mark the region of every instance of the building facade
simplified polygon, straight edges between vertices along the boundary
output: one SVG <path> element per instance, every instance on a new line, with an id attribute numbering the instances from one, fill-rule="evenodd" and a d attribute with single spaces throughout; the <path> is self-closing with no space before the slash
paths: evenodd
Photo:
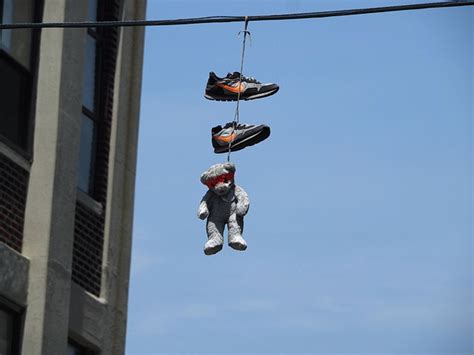
<path id="1" fill-rule="evenodd" d="M 110 28 L 19 30 L 0 30 L 0 355 L 43 355 L 124 354 L 126 326 L 139 111 L 143 56 L 144 29 L 140 27 L 128 28 Z M 3 23 L 30 22 L 65 22 L 93 20 L 145 19 L 145 0 L 0 0 L 0 18 Z"/>

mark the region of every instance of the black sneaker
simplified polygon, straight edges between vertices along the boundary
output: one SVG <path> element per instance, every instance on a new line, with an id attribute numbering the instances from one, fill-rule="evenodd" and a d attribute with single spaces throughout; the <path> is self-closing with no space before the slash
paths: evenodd
<path id="1" fill-rule="evenodd" d="M 249 100 L 266 97 L 274 94 L 279 90 L 279 86 L 273 83 L 263 84 L 258 81 L 254 78 L 248 77 L 242 77 L 242 80 L 239 86 L 240 77 L 240 73 L 236 72 L 228 74 L 226 77 L 222 78 L 218 77 L 214 72 L 210 72 L 209 77 L 205 91 L 205 98 L 210 100 L 227 101 L 237 101 L 240 90 L 240 100 Z"/>
<path id="2" fill-rule="evenodd" d="M 215 153 L 224 153 L 228 152 L 230 142 L 231 151 L 237 151 L 249 146 L 259 143 L 269 137 L 270 133 L 270 127 L 266 125 L 260 125 L 236 124 L 235 129 L 233 126 L 234 122 L 229 122 L 224 127 L 220 126 L 212 127 L 212 142 Z"/>

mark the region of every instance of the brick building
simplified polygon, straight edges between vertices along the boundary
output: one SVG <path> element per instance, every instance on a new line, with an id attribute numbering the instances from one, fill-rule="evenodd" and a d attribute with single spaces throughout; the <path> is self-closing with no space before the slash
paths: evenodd
<path id="1" fill-rule="evenodd" d="M 84 29 L 0 30 L 0 355 L 124 354 L 126 324 L 139 108 L 143 57 L 144 28 L 91 28 Z M 0 0 L 0 18 L 3 23 L 28 22 L 64 22 L 94 20 L 145 19 L 145 0 Z"/>

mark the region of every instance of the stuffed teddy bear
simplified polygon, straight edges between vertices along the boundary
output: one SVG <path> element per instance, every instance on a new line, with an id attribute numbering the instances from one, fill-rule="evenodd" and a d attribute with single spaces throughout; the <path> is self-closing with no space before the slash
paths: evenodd
<path id="1" fill-rule="evenodd" d="M 228 162 L 214 165 L 202 174 L 200 179 L 209 189 L 202 199 L 198 211 L 198 217 L 203 220 L 207 218 L 207 230 L 208 240 L 204 247 L 204 254 L 209 255 L 217 253 L 222 249 L 224 239 L 223 234 L 225 225 L 227 224 L 228 232 L 228 245 L 234 249 L 243 251 L 248 247 L 242 236 L 244 222 L 243 217 L 247 214 L 249 207 L 249 199 L 247 193 L 239 186 L 234 184 L 235 165 Z"/>

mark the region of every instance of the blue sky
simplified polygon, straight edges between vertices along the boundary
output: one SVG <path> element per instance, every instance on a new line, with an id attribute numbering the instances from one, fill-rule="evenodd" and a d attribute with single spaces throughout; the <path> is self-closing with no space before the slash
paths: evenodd
<path id="1" fill-rule="evenodd" d="M 210 141 L 210 127 L 232 121 L 235 104 L 207 101 L 202 96 L 209 70 L 221 75 L 239 69 L 241 41 L 236 37 L 242 23 L 151 28 L 147 30 L 144 68 L 127 345 L 127 354 L 193 353 L 428 354 L 470 354 L 472 350 L 472 219 L 473 9 L 464 7 L 315 20 L 250 23 L 253 43 L 247 48 L 244 74 L 281 85 L 279 93 L 268 98 L 241 104 L 241 122 L 270 125 L 273 133 L 266 141 L 231 155 L 237 168 L 236 182 L 248 192 L 251 202 L 244 233 L 249 247 L 243 254 L 226 247 L 216 256 L 204 256 L 202 249 L 206 240 L 205 223 L 196 217 L 197 207 L 206 189 L 199 181 L 199 175 L 211 165 L 225 160 L 225 155 L 214 155 Z M 219 15 L 245 15 L 316 11 L 406 3 L 410 1 L 307 1 L 287 0 L 235 1 L 149 0 L 147 18 L 156 19 Z"/>

